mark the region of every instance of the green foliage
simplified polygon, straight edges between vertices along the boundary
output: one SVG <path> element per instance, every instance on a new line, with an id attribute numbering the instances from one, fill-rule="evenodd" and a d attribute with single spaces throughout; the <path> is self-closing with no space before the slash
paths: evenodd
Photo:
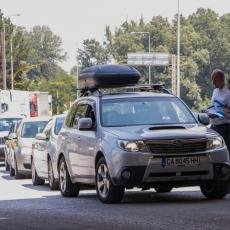
<path id="1" fill-rule="evenodd" d="M 35 91 L 48 91 L 53 97 L 53 113 L 60 113 L 68 109 L 71 103 L 76 97 L 76 82 L 73 76 L 66 73 L 58 64 L 66 58 L 66 54 L 62 48 L 62 42 L 61 38 L 52 32 L 48 26 L 35 26 L 29 31 L 22 27 L 17 27 L 13 25 L 9 19 L 4 18 L 0 11 L 0 29 L 2 32 L 2 20 L 5 20 L 6 36 L 6 48 L 7 70 L 7 85 L 9 89 L 11 87 L 10 56 L 10 42 L 12 38 L 14 65 L 14 85 L 15 89 Z"/>
<path id="2" fill-rule="evenodd" d="M 78 54 L 77 59 L 78 59 L 80 64 L 85 67 L 88 67 L 93 65 L 104 64 L 107 62 L 108 62 L 109 58 L 108 54 L 104 48 L 99 42 L 94 39 L 88 39 L 83 42 L 83 51 L 82 49 L 78 49 Z"/>
<path id="3" fill-rule="evenodd" d="M 6 46 L 8 87 L 11 87 L 10 74 L 10 38 L 13 38 L 13 50 L 14 62 L 15 84 L 16 89 L 29 90 L 36 90 L 47 91 L 51 93 L 53 97 L 53 106 L 54 112 L 61 112 L 67 109 L 71 101 L 75 99 L 76 95 L 75 86 L 75 80 L 78 69 L 76 66 L 72 68 L 71 75 L 67 74 L 58 64 L 66 58 L 66 54 L 62 49 L 62 42 L 60 37 L 56 35 L 46 26 L 36 26 L 29 31 L 21 27 L 14 26 L 9 19 L 4 18 L 6 27 Z M 220 68 L 224 70 L 227 76 L 230 76 L 230 14 L 219 15 L 211 9 L 206 9 L 200 8 L 195 12 L 187 17 L 181 16 L 181 96 L 190 107 L 196 111 L 200 111 L 206 107 L 210 102 L 211 93 L 213 88 L 211 84 L 210 75 L 213 68 Z M 143 17 L 136 21 L 125 21 L 118 27 L 113 30 L 107 25 L 105 29 L 105 40 L 102 44 L 94 39 L 86 39 L 83 43 L 83 48 L 77 50 L 77 59 L 82 68 L 97 64 L 114 63 L 127 63 L 127 54 L 130 52 L 148 52 L 148 34 L 132 34 L 132 32 L 150 32 L 151 36 L 151 51 L 168 52 L 171 54 L 176 54 L 176 36 L 177 24 L 176 15 L 171 23 L 167 18 L 159 16 L 154 16 L 149 22 L 145 22 Z M 152 83 L 165 82 L 166 87 L 171 88 L 171 79 L 172 69 L 170 65 L 169 67 L 151 67 Z M 148 67 L 137 67 L 143 76 L 140 82 L 145 83 L 148 81 Z M 0 10 L 0 29 L 2 32 L 2 25 L 3 15 Z"/>
<path id="4" fill-rule="evenodd" d="M 76 81 L 74 77 L 69 75 L 66 73 L 58 73 L 52 80 L 48 80 L 44 78 L 38 78 L 31 80 L 29 80 L 29 84 L 27 84 L 27 89 L 31 91 L 37 91 L 35 90 L 49 92 L 50 95 L 52 95 L 53 103 L 53 112 L 54 114 L 58 114 L 63 113 L 63 112 L 68 110 L 71 105 L 71 103 L 75 100 L 77 96 L 76 89 Z M 28 77 L 27 80 L 28 82 Z"/>
<path id="5" fill-rule="evenodd" d="M 190 107 L 197 111 L 201 111 L 210 103 L 210 99 L 213 88 L 211 83 L 210 76 L 212 69 L 217 68 L 223 69 L 226 73 L 226 75 L 230 75 L 230 14 L 220 15 L 210 9 L 199 8 L 196 12 L 186 17 L 181 16 L 181 96 Z M 167 18 L 159 16 L 154 16 L 147 24 L 142 18 L 138 21 L 125 21 L 113 31 L 107 25 L 105 29 L 105 42 L 102 44 L 94 40 L 94 48 L 92 47 L 93 43 L 88 44 L 86 39 L 83 49 L 78 54 L 78 58 L 83 67 L 97 63 L 101 63 L 101 59 L 90 62 L 92 55 L 88 51 L 89 49 L 99 53 L 105 53 L 117 63 L 127 63 L 127 53 L 132 52 L 148 52 L 148 38 L 147 34 L 133 34 L 130 32 L 141 32 L 145 31 L 151 33 L 151 51 L 168 52 L 171 54 L 176 54 L 177 46 L 176 47 L 177 16 L 170 23 Z M 171 88 L 171 66 L 167 67 L 151 67 L 152 82 L 164 82 L 169 89 Z M 144 77 L 141 80 L 142 83 L 147 82 L 148 76 L 148 69 L 145 67 L 137 67 Z M 103 63 L 111 61 L 111 59 L 103 59 Z M 88 56 L 79 55 L 84 52 L 88 53 Z M 97 59 L 95 53 L 93 57 Z"/>

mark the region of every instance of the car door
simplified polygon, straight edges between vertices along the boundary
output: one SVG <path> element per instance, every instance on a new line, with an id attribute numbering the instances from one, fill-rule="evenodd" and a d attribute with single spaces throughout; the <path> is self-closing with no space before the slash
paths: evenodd
<path id="1" fill-rule="evenodd" d="M 71 121 L 68 128 L 67 129 L 67 134 L 65 137 L 65 142 L 69 144 L 64 144 L 67 149 L 69 159 L 70 173 L 71 177 L 77 177 L 81 176 L 82 169 L 81 160 L 82 160 L 80 155 L 79 154 L 79 137 L 78 122 L 81 117 L 85 117 L 85 116 L 87 109 L 87 103 L 86 105 L 83 101 L 79 102 L 74 105 L 75 111 L 72 112 L 72 116 L 70 119 Z"/>
<path id="2" fill-rule="evenodd" d="M 79 173 L 83 178 L 91 180 L 94 180 L 95 173 L 94 166 L 94 154 L 96 143 L 97 138 L 96 137 L 96 118 L 95 114 L 96 109 L 96 105 L 94 101 L 88 100 L 90 101 L 86 102 L 87 106 L 85 117 L 90 118 L 92 119 L 93 123 L 93 130 L 84 131 L 78 130 L 77 130 L 78 150 L 78 155 L 79 163 L 80 167 L 78 169 Z"/>
<path id="3" fill-rule="evenodd" d="M 33 147 L 33 158 L 36 169 L 39 176 L 44 177 L 46 178 L 48 174 L 47 155 L 47 147 L 48 147 L 51 130 L 53 124 L 53 120 L 50 120 L 47 124 L 43 131 L 43 133 L 47 136 L 47 140 L 41 140 L 35 139 L 35 141 Z"/>
<path id="4" fill-rule="evenodd" d="M 18 125 L 17 121 L 13 122 L 13 123 L 10 129 L 8 137 L 6 141 L 6 150 L 7 150 L 5 154 L 6 154 L 5 157 L 6 157 L 6 161 L 10 164 L 10 155 L 13 150 L 13 145 L 15 145 L 15 140 L 17 127 Z"/>
<path id="5" fill-rule="evenodd" d="M 22 122 L 21 120 L 17 126 L 15 136 L 16 137 L 12 139 L 10 147 L 10 151 L 9 155 L 10 159 L 10 164 L 15 170 L 15 162 L 16 154 L 18 150 L 18 143 L 20 139 L 20 136 L 22 128 L 24 123 L 22 119 Z"/>
<path id="6" fill-rule="evenodd" d="M 58 173 L 56 165 L 57 165 L 57 152 L 59 139 L 58 136 L 62 126 L 65 119 L 65 117 L 61 116 L 63 117 L 56 117 L 53 121 L 52 130 L 51 128 L 50 138 L 47 149 L 47 153 L 48 153 L 52 163 L 53 171 L 55 178 L 58 178 Z"/>

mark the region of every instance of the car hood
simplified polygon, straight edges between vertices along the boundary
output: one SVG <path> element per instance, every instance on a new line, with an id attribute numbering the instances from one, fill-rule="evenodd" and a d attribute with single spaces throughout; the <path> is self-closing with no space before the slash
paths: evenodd
<path id="1" fill-rule="evenodd" d="M 1 131 L 0 134 L 0 138 L 5 137 L 9 135 L 9 131 Z"/>
<path id="2" fill-rule="evenodd" d="M 186 138 L 184 139 L 191 138 L 189 139 L 202 138 L 206 138 L 207 136 L 216 135 L 216 132 L 206 127 L 201 125 L 196 124 L 194 125 L 178 125 L 150 126 L 146 126 L 112 127 L 107 127 L 106 126 L 105 131 L 117 136 L 119 139 L 130 140 L 144 140 L 165 139 L 181 139 Z"/>
<path id="3" fill-rule="evenodd" d="M 32 145 L 34 141 L 34 138 L 20 138 L 19 142 L 18 142 L 20 146 L 21 147 L 32 148 Z"/>

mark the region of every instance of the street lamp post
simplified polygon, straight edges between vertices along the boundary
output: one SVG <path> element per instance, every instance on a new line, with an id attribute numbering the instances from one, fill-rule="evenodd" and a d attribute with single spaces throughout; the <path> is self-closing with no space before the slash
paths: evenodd
<path id="1" fill-rule="evenodd" d="M 131 34 L 147 34 L 148 36 L 148 48 L 150 54 L 151 52 L 151 36 L 150 32 L 131 32 Z M 149 76 L 149 84 L 151 84 L 151 68 L 150 64 L 148 68 Z"/>
<path id="2" fill-rule="evenodd" d="M 2 62 L 3 78 L 3 89 L 6 90 L 6 52 L 5 48 L 6 50 L 5 39 L 5 23 L 4 18 L 2 18 L 3 28 L 3 36 L 2 40 L 3 38 L 2 45 Z"/>
<path id="3" fill-rule="evenodd" d="M 10 52 L 11 66 L 11 89 L 14 90 L 14 74 L 13 67 L 14 69 L 13 56 L 13 32 L 10 39 Z"/>
<path id="4" fill-rule="evenodd" d="M 177 24 L 177 97 L 180 97 L 180 0 L 178 0 L 178 11 L 177 15 L 178 13 L 177 17 L 178 15 Z"/>
<path id="5" fill-rule="evenodd" d="M 2 59 L 3 76 L 3 88 L 5 91 L 7 87 L 6 80 L 6 41 L 5 37 L 6 35 L 5 20 L 6 19 L 2 18 L 3 28 L 3 47 L 2 52 L 3 50 L 2 54 L 3 58 L 2 56 L 3 61 Z M 11 81 L 12 87 L 11 87 L 13 90 L 13 48 L 12 41 L 12 37 L 11 35 L 10 42 L 10 48 L 11 64 Z M 10 18 L 16 16 L 20 16 L 20 14 L 13 14 L 8 16 L 5 18 Z"/>

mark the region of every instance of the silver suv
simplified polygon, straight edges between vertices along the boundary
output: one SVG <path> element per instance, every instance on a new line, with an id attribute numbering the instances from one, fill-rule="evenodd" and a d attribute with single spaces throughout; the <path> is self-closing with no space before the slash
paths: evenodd
<path id="1" fill-rule="evenodd" d="M 60 189 L 63 196 L 78 196 L 81 184 L 96 185 L 97 194 L 100 200 L 105 203 L 121 202 L 125 189 L 136 187 L 146 189 L 154 188 L 158 192 L 170 192 L 174 187 L 191 186 L 200 186 L 202 192 L 207 198 L 214 199 L 225 197 L 229 193 L 230 163 L 229 154 L 222 138 L 214 131 L 204 126 L 208 124 L 208 118 L 201 115 L 198 121 L 186 105 L 180 99 L 157 88 L 157 93 L 153 85 L 145 88 L 140 88 L 142 92 L 134 92 L 103 94 L 95 90 L 92 95 L 86 94 L 75 101 L 67 116 L 65 123 L 59 134 L 60 145 L 58 149 L 58 165 Z"/>

